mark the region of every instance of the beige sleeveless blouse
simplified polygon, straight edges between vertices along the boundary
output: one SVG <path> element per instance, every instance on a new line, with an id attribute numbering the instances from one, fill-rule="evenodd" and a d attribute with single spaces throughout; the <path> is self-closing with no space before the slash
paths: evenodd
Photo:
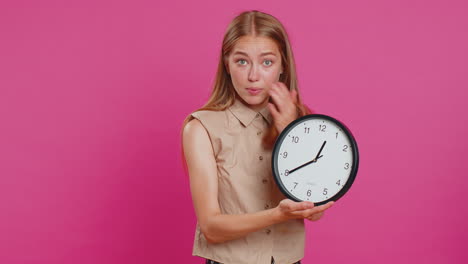
<path id="1" fill-rule="evenodd" d="M 237 98 L 235 104 L 223 111 L 198 111 L 191 114 L 194 118 L 198 119 L 207 131 L 211 141 L 217 165 L 218 185 L 218 200 L 222 214 L 239 214 L 252 213 L 275 207 L 285 196 L 280 192 L 273 179 L 271 168 L 271 150 L 265 149 L 262 145 L 262 138 L 272 120 L 272 117 L 267 107 L 256 113 Z M 193 250 L 193 255 L 217 261 L 226 264 L 270 264 L 272 256 L 277 264 L 291 264 L 303 258 L 304 254 L 305 235 L 304 220 L 296 219 L 271 226 L 259 231 L 251 233 L 244 237 L 216 244 L 212 244 L 207 242 L 197 222 Z"/>

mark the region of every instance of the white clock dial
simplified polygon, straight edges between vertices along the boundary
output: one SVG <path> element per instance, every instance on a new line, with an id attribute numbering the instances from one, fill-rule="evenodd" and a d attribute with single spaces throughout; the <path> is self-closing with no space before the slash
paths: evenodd
<path id="1" fill-rule="evenodd" d="M 283 192 L 295 200 L 310 201 L 317 203 L 323 203 L 333 198 L 337 199 L 340 193 L 346 192 L 353 180 L 357 171 L 357 146 L 348 129 L 333 118 L 326 118 L 322 115 L 310 115 L 294 121 L 282 132 L 276 143 L 272 163 L 276 181 Z"/>

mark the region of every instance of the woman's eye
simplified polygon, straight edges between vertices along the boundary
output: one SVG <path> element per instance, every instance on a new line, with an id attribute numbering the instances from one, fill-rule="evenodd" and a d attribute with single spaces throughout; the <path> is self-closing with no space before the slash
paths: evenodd
<path id="1" fill-rule="evenodd" d="M 266 66 L 270 66 L 272 63 L 272 61 L 270 60 L 265 60 L 265 62 L 269 62 L 270 63 L 266 64 Z"/>
<path id="2" fill-rule="evenodd" d="M 243 59 L 239 59 L 237 62 L 237 63 L 241 62 L 245 62 L 247 61 Z M 246 65 L 244 63 L 240 63 L 242 65 Z"/>

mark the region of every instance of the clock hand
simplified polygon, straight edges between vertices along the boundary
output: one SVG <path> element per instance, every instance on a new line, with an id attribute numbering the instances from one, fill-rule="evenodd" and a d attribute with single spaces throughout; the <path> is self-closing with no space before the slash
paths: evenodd
<path id="1" fill-rule="evenodd" d="M 312 160 L 304 164 L 300 165 L 300 166 L 295 168 L 288 172 L 288 174 L 290 174 L 295 171 L 299 169 L 312 163 L 315 163 L 318 159 L 322 157 L 324 155 L 321 155 Z"/>
<path id="2" fill-rule="evenodd" d="M 324 141 L 317 155 L 316 154 L 316 158 L 311 161 L 308 162 L 288 172 L 289 174 L 305 166 L 315 162 L 319 159 L 318 158 L 322 157 L 323 156 L 319 154 L 322 152 L 322 151 L 326 143 L 326 141 Z"/>
<path id="3" fill-rule="evenodd" d="M 319 156 L 323 149 L 326 143 L 326 142 L 325 140 L 321 147 L 317 155 L 316 156 L 316 160 L 318 156 Z"/>

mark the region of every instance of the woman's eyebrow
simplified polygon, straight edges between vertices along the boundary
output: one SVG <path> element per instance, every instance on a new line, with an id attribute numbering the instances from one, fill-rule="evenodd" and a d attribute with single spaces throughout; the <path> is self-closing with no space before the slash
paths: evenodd
<path id="1" fill-rule="evenodd" d="M 272 53 L 274 52 L 269 51 L 261 53 L 261 56 L 270 55 L 276 56 L 276 54 Z M 248 54 L 242 51 L 236 51 L 233 55 L 239 54 L 243 55 L 248 56 Z"/>

